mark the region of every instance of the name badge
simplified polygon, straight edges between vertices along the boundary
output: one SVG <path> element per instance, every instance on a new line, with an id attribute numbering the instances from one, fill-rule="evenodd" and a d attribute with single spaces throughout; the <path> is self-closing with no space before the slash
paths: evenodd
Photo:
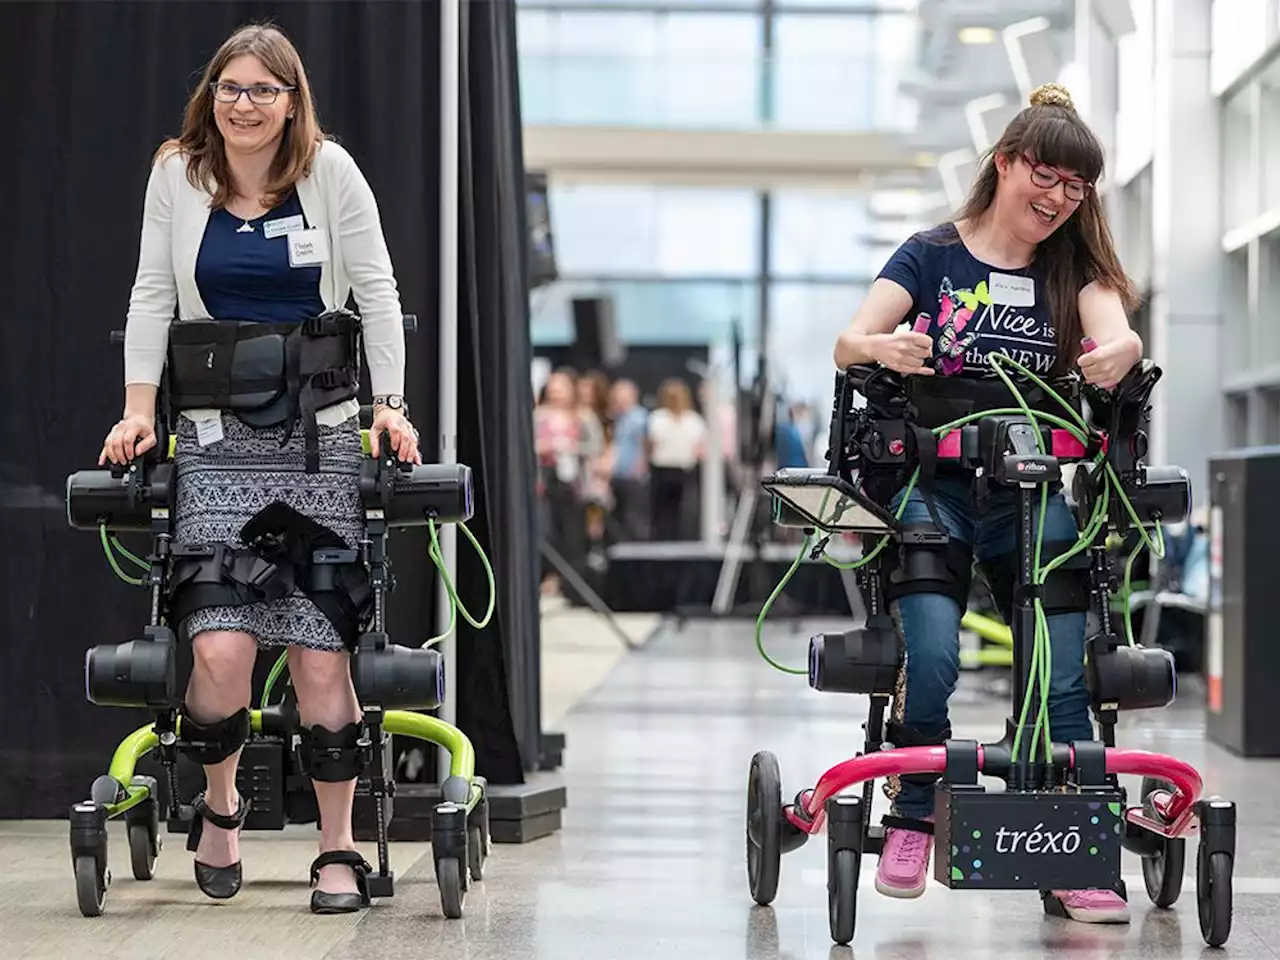
<path id="1" fill-rule="evenodd" d="M 319 265 L 328 261 L 329 253 L 326 233 L 323 229 L 313 228 L 288 233 L 289 255 L 290 265 L 295 268 Z"/>
<path id="2" fill-rule="evenodd" d="M 989 293 L 993 304 L 1020 307 L 1030 307 L 1035 305 L 1035 287 L 1033 278 L 1014 276 L 993 271 L 989 278 Z"/>
<path id="3" fill-rule="evenodd" d="M 263 224 L 263 230 L 265 238 L 269 239 L 295 231 L 299 231 L 305 229 L 305 222 L 302 215 L 295 215 L 289 217 L 268 221 Z"/>
<path id="4" fill-rule="evenodd" d="M 203 416 L 196 421 L 198 443 L 201 448 L 223 440 L 223 432 L 220 412 Z"/>

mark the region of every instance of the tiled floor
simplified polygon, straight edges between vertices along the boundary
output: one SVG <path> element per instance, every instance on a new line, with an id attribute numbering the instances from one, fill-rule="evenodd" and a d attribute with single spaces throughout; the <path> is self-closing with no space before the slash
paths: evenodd
<path id="1" fill-rule="evenodd" d="M 396 844 L 392 855 L 401 880 L 399 894 L 357 918 L 312 917 L 306 910 L 305 868 L 315 836 L 308 832 L 246 838 L 246 889 L 233 902 L 217 904 L 202 899 L 190 879 L 189 854 L 172 838 L 152 884 L 131 881 L 122 849 L 106 917 L 81 919 L 74 904 L 64 824 L 0 824 L 0 957 L 163 957 L 418 958 L 599 960 L 867 958 L 1081 958 L 1273 957 L 1280 954 L 1280 816 L 1273 799 L 1280 784 L 1280 761 L 1242 761 L 1204 742 L 1202 717 L 1190 682 L 1172 709 L 1125 718 L 1121 744 L 1170 752 L 1199 766 L 1209 791 L 1237 800 L 1240 819 L 1234 929 L 1223 951 L 1205 948 L 1196 918 L 1193 843 L 1182 898 L 1173 910 L 1155 910 L 1145 898 L 1137 858 L 1124 854 L 1134 921 L 1128 926 L 1094 927 L 1044 917 L 1035 894 L 950 892 L 934 883 L 920 900 L 895 902 L 871 888 L 874 859 L 865 861 L 853 947 L 834 947 L 827 928 L 825 842 L 818 838 L 784 859 L 780 892 L 772 908 L 754 907 L 747 888 L 744 848 L 745 786 L 749 761 L 756 749 L 772 749 L 780 759 L 785 797 L 857 750 L 865 700 L 810 691 L 803 680 L 770 670 L 755 651 L 750 622 L 722 622 L 661 631 L 640 651 L 625 658 L 564 717 L 569 808 L 560 834 L 525 846 L 496 846 L 483 883 L 472 889 L 463 921 L 443 921 L 426 847 Z M 970 675 L 953 700 L 953 726 L 965 737 L 996 738 L 1006 707 Z M 765 633 L 771 654 L 787 663 L 802 663 L 809 631 L 784 624 Z M 555 669 L 573 669 L 570 656 Z"/>

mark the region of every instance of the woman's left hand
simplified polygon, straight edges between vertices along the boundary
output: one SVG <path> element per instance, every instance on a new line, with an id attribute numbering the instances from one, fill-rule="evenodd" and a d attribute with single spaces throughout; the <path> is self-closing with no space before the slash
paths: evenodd
<path id="1" fill-rule="evenodd" d="M 1141 358 L 1142 346 L 1140 339 L 1133 333 L 1098 346 L 1079 357 L 1078 365 L 1087 382 L 1105 390 L 1114 389 L 1123 378 Z"/>
<path id="2" fill-rule="evenodd" d="M 376 407 L 370 431 L 370 448 L 372 456 L 376 458 L 381 455 L 380 442 L 384 431 L 390 435 L 390 445 L 400 461 L 416 464 L 422 463 L 419 447 L 419 434 L 402 411 L 388 407 Z"/>

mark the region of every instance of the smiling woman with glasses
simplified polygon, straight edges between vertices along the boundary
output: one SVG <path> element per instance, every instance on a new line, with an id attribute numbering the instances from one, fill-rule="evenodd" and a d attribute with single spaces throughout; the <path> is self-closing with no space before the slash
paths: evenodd
<path id="1" fill-rule="evenodd" d="M 282 504 L 356 548 L 365 534 L 359 483 L 363 457 L 358 395 L 361 364 L 354 344 L 362 341 L 375 406 L 369 441 L 376 458 L 384 430 L 400 461 L 422 462 L 404 403 L 405 360 L 403 313 L 374 195 L 351 154 L 321 131 L 301 56 L 279 28 L 256 24 L 235 32 L 218 50 L 187 104 L 180 137 L 163 143 L 153 160 L 145 195 L 138 265 L 125 326 L 125 412 L 104 441 L 100 462 L 127 463 L 156 444 L 156 388 L 167 365 L 176 440 L 175 545 L 225 544 L 236 550 L 245 525 L 270 506 Z M 196 797 L 188 841 L 198 887 L 212 899 L 235 897 L 243 881 L 237 836 L 250 808 L 235 786 L 240 753 L 246 740 L 253 670 L 259 648 L 286 648 L 306 757 L 320 810 L 319 857 L 311 864 L 313 912 L 347 913 L 369 905 L 368 864 L 356 850 L 351 821 L 362 713 L 352 685 L 344 625 L 295 588 L 291 595 L 245 603 L 240 595 L 201 596 L 172 626 L 194 655 L 182 710 L 182 750 L 204 768 L 206 788 Z M 309 379 L 300 405 L 298 363 L 280 361 L 237 375 L 239 348 L 228 348 L 216 395 L 178 382 L 200 379 L 172 348 L 196 336 L 233 344 L 248 327 L 252 343 L 288 332 L 317 330 L 344 344 L 342 358 Z M 352 293 L 360 312 L 360 341 L 343 309 Z M 335 387 L 315 396 L 312 382 L 331 374 Z M 247 402 L 247 376 L 267 398 Z M 213 345 L 196 366 L 214 368 Z"/>
<path id="2" fill-rule="evenodd" d="M 1076 111 L 1065 87 L 1050 83 L 1038 89 L 982 161 L 970 194 L 951 221 L 909 237 L 886 263 L 833 353 L 838 366 L 873 363 L 911 377 L 954 378 L 933 382 L 938 395 L 980 396 L 977 381 L 997 377 L 991 355 L 1006 355 L 1041 377 L 1058 377 L 1077 369 L 1088 382 L 1109 390 L 1141 359 L 1142 344 L 1127 322 L 1137 298 L 1113 248 L 1102 205 L 1093 186 L 1103 171 L 1103 147 Z M 948 700 L 958 681 L 960 622 L 975 561 L 1009 619 L 1016 514 L 1012 489 L 993 486 L 984 494 L 972 474 L 939 466 L 926 501 L 920 486 L 913 489 L 899 519 L 905 525 L 943 526 L 949 547 L 905 550 L 885 592 L 906 648 L 906 666 L 895 694 L 888 741 L 898 746 L 940 745 L 952 736 Z M 1095 739 L 1083 669 L 1087 593 L 1076 573 L 1065 567 L 1044 582 L 1052 667 L 1047 692 L 1051 737 L 1057 744 Z M 934 792 L 930 777 L 889 778 L 893 812 L 888 818 L 874 886 L 885 896 L 914 899 L 925 891 L 932 843 Z M 1045 911 L 1083 922 L 1126 922 L 1130 914 L 1121 893 L 1109 890 L 1042 890 Z M 1056 556 L 1078 539 L 1077 525 L 1059 484 L 1051 488 L 1041 530 L 1047 552 Z M 992 402 L 1008 407 L 1009 395 L 999 390 Z M 965 413 L 987 410 L 975 399 Z M 916 379 L 910 389 L 928 390 Z"/>

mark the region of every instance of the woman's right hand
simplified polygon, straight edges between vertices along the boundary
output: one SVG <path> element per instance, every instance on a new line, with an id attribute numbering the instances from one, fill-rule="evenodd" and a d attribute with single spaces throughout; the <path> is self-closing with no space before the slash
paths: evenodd
<path id="1" fill-rule="evenodd" d="M 141 456 L 148 450 L 155 446 L 156 440 L 154 425 L 154 416 L 137 413 L 126 415 L 113 426 L 104 443 L 98 463 L 102 467 L 109 459 L 112 463 L 123 465 Z"/>
<path id="2" fill-rule="evenodd" d="M 891 333 L 881 335 L 873 340 L 868 351 L 874 360 L 882 366 L 904 375 L 919 374 L 932 376 L 935 372 L 933 368 L 924 364 L 932 356 L 933 342 L 929 335 L 904 328 Z"/>

